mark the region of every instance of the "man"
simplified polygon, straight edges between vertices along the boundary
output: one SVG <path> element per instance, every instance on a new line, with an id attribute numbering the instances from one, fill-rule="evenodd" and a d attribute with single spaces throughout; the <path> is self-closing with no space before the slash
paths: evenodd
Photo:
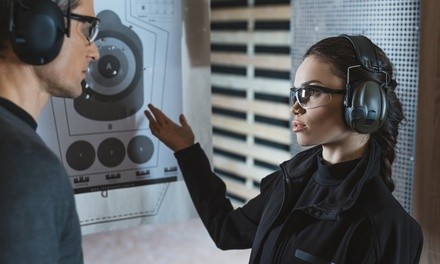
<path id="1" fill-rule="evenodd" d="M 0 0 L 0 191 L 0 263 L 5 264 L 35 263 L 40 264 L 71 264 L 84 263 L 81 245 L 81 232 L 72 189 L 65 171 L 57 157 L 49 150 L 36 133 L 37 119 L 51 96 L 70 98 L 78 97 L 82 92 L 81 82 L 85 77 L 90 62 L 99 59 L 97 47 L 93 42 L 98 30 L 99 20 L 95 18 L 93 0 Z"/>

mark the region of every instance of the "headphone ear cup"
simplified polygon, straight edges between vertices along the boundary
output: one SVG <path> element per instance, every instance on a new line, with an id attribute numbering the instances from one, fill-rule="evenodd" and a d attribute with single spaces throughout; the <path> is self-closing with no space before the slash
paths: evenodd
<path id="1" fill-rule="evenodd" d="M 63 15 L 57 4 L 49 0 L 24 0 L 20 1 L 12 0 L 9 18 L 11 25 L 9 29 L 9 36 L 12 48 L 16 54 L 23 62 L 34 65 L 41 65 L 46 64 L 53 60 L 59 53 L 63 44 L 65 29 L 65 23 Z"/>
<path id="2" fill-rule="evenodd" d="M 378 130 L 383 123 L 386 117 L 387 109 L 386 93 L 385 88 L 374 81 L 366 81 L 355 85 L 350 89 L 351 95 L 348 95 L 346 99 L 346 106 L 344 112 L 344 119 L 348 127 L 361 134 L 372 133 Z"/>
<path id="3" fill-rule="evenodd" d="M 386 119 L 388 111 L 387 92 L 387 87 L 383 85 L 379 88 L 382 104 L 382 106 L 379 121 L 379 125 L 378 129 L 382 126 Z"/>

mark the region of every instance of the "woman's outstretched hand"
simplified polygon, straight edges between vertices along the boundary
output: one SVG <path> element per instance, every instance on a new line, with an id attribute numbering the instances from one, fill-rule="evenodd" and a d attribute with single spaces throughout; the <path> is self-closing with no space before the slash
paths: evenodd
<path id="1" fill-rule="evenodd" d="M 186 148 L 194 144 L 195 138 L 191 128 L 188 123 L 184 115 L 182 113 L 179 118 L 180 125 L 175 123 L 165 115 L 162 111 L 155 107 L 151 104 L 149 104 L 148 107 L 151 111 L 145 110 L 144 112 L 149 121 L 149 126 L 151 130 L 153 135 L 155 136 L 167 146 L 175 152 L 182 149 Z"/>

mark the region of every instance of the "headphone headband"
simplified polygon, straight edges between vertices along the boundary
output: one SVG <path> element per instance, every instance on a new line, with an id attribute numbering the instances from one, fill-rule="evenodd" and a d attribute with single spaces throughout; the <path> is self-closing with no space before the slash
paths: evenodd
<path id="1" fill-rule="evenodd" d="M 373 71 L 382 71 L 381 61 L 379 59 L 374 45 L 369 38 L 361 35 L 355 36 L 351 36 L 343 34 L 339 36 L 346 38 L 352 45 L 355 51 L 356 56 L 358 61 L 362 66 L 368 70 Z"/>

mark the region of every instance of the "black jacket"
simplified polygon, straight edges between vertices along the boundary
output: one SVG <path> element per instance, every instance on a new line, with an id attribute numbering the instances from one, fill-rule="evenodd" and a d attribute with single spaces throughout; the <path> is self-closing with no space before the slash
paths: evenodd
<path id="1" fill-rule="evenodd" d="M 280 165 L 281 169 L 264 178 L 261 183 L 261 193 L 242 207 L 234 210 L 229 200 L 225 198 L 225 184 L 211 170 L 208 159 L 198 144 L 175 153 L 176 157 L 193 201 L 200 217 L 217 246 L 222 249 L 237 249 L 252 248 L 250 263 L 386 263 L 418 263 L 421 252 L 423 239 L 420 226 L 401 206 L 387 188 L 379 176 L 380 150 L 378 144 L 372 141 L 368 152 L 361 160 L 352 173 L 349 174 L 333 193 L 329 194 L 325 200 L 317 204 L 298 208 L 292 207 L 301 194 L 317 167 L 317 156 L 323 151 L 320 146 L 306 150 Z M 262 254 L 264 243 L 276 243 L 276 249 L 268 254 Z M 275 226 L 280 224 L 284 226 L 281 235 L 276 237 L 270 235 Z M 267 241 L 274 238 L 277 241 Z"/>

